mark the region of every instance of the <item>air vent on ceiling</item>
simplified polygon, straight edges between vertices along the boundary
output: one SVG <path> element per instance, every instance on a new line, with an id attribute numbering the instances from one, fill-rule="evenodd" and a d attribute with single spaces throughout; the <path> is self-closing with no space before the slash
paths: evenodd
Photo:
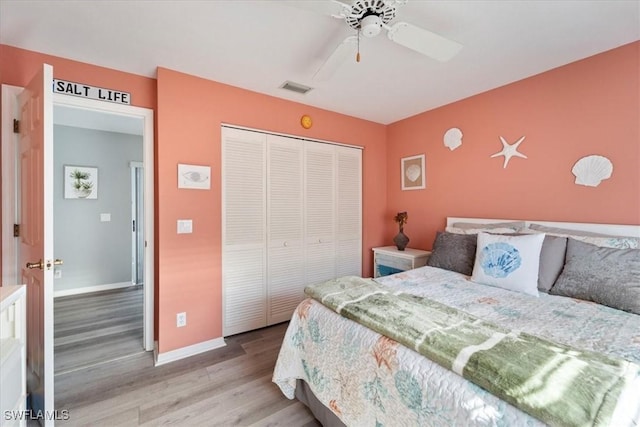
<path id="1" fill-rule="evenodd" d="M 280 88 L 292 91 L 298 93 L 302 94 L 306 94 L 308 92 L 313 89 L 313 88 L 297 83 L 289 81 L 285 81 L 280 87 Z"/>

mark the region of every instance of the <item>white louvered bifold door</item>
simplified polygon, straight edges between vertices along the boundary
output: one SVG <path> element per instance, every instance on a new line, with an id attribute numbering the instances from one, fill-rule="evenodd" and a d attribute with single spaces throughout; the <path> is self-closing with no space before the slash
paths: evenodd
<path id="1" fill-rule="evenodd" d="M 336 235 L 337 245 L 336 267 L 338 277 L 350 275 L 362 276 L 362 204 L 361 198 L 362 190 L 361 173 L 362 157 L 362 150 L 353 148 L 336 146 L 336 209 L 337 231 Z"/>
<path id="2" fill-rule="evenodd" d="M 268 134 L 267 139 L 267 265 L 267 324 L 269 325 L 289 320 L 295 308 L 304 298 L 304 254 L 303 239 L 304 235 L 303 222 L 303 169 L 304 141 Z"/>
<path id="3" fill-rule="evenodd" d="M 223 335 L 227 336 L 266 326 L 267 311 L 266 284 L 266 232 L 265 228 L 266 194 L 265 174 L 266 170 L 266 134 L 227 128 L 222 128 L 222 195 L 223 203 L 222 226 L 222 269 L 223 291 Z"/>
<path id="4" fill-rule="evenodd" d="M 336 277 L 335 246 L 335 147 L 328 144 L 305 142 L 305 191 L 304 195 L 305 215 L 305 284 L 312 284 L 325 281 Z"/>

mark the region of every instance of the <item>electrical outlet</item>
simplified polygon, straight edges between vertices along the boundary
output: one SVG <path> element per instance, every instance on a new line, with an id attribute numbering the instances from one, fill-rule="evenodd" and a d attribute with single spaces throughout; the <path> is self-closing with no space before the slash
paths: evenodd
<path id="1" fill-rule="evenodd" d="M 176 318 L 176 323 L 177 327 L 182 327 L 186 326 L 187 322 L 187 319 L 186 312 L 180 312 L 182 313 L 177 313 Z"/>
<path id="2" fill-rule="evenodd" d="M 59 279 L 62 278 L 62 270 L 60 269 L 55 269 L 54 272 L 54 277 L 55 279 Z"/>

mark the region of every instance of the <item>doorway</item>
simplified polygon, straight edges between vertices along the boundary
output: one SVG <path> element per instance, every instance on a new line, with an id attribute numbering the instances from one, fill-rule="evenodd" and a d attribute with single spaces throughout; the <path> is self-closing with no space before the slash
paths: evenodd
<path id="1" fill-rule="evenodd" d="M 119 360 L 143 352 L 143 282 L 138 280 L 143 274 L 132 275 L 131 263 L 134 250 L 133 243 L 141 248 L 137 255 L 139 270 L 144 270 L 144 233 L 137 233 L 142 245 L 130 239 L 130 230 L 144 221 L 132 215 L 132 196 L 137 201 L 136 212 L 143 213 L 144 189 L 141 185 L 132 190 L 130 179 L 130 162 L 140 164 L 139 175 L 143 172 L 143 122 L 141 118 L 115 116 L 110 113 L 54 105 L 53 165 L 54 253 L 65 263 L 54 268 L 54 361 L 56 378 L 61 374 L 91 367 L 113 360 Z"/>
<path id="2" fill-rule="evenodd" d="M 154 337 L 154 316 L 153 312 L 154 302 L 154 236 L 153 232 L 154 192 L 153 168 L 154 164 L 153 147 L 153 111 L 145 108 L 116 104 L 59 94 L 53 94 L 54 108 L 64 108 L 72 112 L 78 113 L 78 117 L 85 122 L 84 126 L 89 126 L 87 122 L 93 118 L 94 126 L 127 122 L 135 122 L 141 125 L 143 144 L 143 189 L 142 194 L 143 216 L 143 275 L 148 286 L 144 286 L 143 295 L 143 346 L 145 351 L 153 351 Z M 2 195 L 2 234 L 3 262 L 2 275 L 3 283 L 19 283 L 18 273 L 19 268 L 25 261 L 18 258 L 18 251 L 14 250 L 17 245 L 17 238 L 13 237 L 13 224 L 18 224 L 19 212 L 19 166 L 16 159 L 17 135 L 12 133 L 13 121 L 18 109 L 17 97 L 23 88 L 2 84 Z M 50 304 L 52 309 L 53 301 L 44 301 L 45 306 Z M 61 220 L 54 217 L 54 221 Z"/>

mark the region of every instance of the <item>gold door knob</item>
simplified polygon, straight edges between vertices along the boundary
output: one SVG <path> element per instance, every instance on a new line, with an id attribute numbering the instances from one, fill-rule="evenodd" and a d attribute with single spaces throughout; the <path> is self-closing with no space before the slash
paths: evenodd
<path id="1" fill-rule="evenodd" d="M 53 264 L 49 259 L 46 264 L 47 269 L 51 269 L 52 265 L 63 265 L 63 260 L 59 259 L 55 259 L 53 262 Z"/>
<path id="2" fill-rule="evenodd" d="M 42 269 L 44 268 L 44 264 L 41 259 L 39 261 L 34 263 L 30 262 L 26 263 L 26 268 L 31 269 Z"/>

